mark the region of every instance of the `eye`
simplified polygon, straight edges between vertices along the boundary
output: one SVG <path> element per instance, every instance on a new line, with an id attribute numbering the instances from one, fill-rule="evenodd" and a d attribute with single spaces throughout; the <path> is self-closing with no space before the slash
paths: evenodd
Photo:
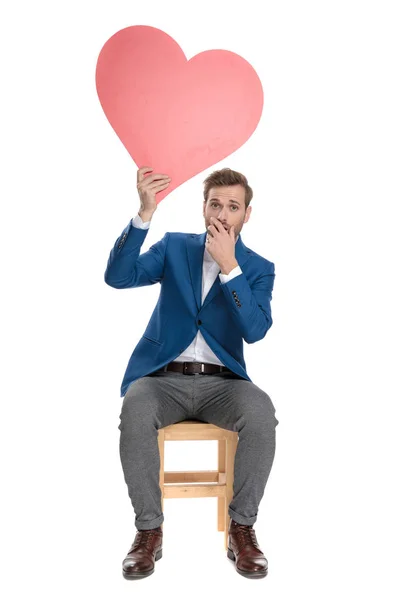
<path id="1" fill-rule="evenodd" d="M 212 207 L 217 206 L 218 206 L 218 203 L 215 202 L 211 203 L 211 205 Z M 231 208 L 235 208 L 236 209 L 235 212 L 237 211 L 238 207 L 237 205 L 232 205 Z"/>

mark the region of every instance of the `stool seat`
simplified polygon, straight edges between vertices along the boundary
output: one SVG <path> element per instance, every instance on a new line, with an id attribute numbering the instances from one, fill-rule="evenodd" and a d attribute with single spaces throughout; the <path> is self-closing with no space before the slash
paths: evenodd
<path id="1" fill-rule="evenodd" d="M 224 538 L 225 550 L 228 550 L 228 533 L 230 518 L 228 510 L 233 494 L 234 461 L 238 440 L 238 433 L 220 427 L 203 421 L 194 419 L 181 421 L 159 429 L 158 434 L 158 442 L 160 458 L 160 486 L 162 498 L 162 507 L 164 511 L 164 498 L 184 498 L 217 497 L 217 531 L 224 531 Z M 164 441 L 190 441 L 218 440 L 218 470 L 189 471 L 164 471 Z"/>

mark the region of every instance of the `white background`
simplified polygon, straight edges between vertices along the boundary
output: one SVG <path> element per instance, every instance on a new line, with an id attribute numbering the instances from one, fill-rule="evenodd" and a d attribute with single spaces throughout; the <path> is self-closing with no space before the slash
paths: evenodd
<path id="1" fill-rule="evenodd" d="M 80 2 L 14 2 L 1 16 L 2 121 L 1 268 L 2 283 L 1 508 L 2 584 L 8 598 L 131 598 L 134 593 L 173 594 L 177 597 L 202 597 L 218 587 L 225 597 L 242 597 L 242 593 L 279 599 L 398 598 L 399 532 L 398 506 L 399 352 L 399 261 L 397 208 L 399 203 L 399 21 L 396 1 L 346 1 L 202 2 Z M 202 181 L 212 169 L 228 166 L 245 173 L 254 190 L 252 217 L 242 230 L 243 243 L 275 263 L 276 275 L 272 306 L 274 325 L 261 342 L 244 348 L 250 378 L 272 397 L 278 419 L 276 456 L 254 529 L 269 563 L 269 577 L 254 583 L 238 575 L 223 548 L 223 534 L 216 529 L 217 499 L 165 500 L 164 554 L 152 576 L 137 583 L 123 580 L 120 565 L 135 536 L 134 518 L 119 458 L 120 385 L 127 362 L 147 323 L 157 299 L 160 286 L 116 291 L 105 284 L 103 277 L 110 250 L 131 217 L 137 215 L 136 167 L 103 114 L 95 89 L 95 66 L 101 47 L 118 29 L 139 24 L 161 28 L 178 42 L 188 58 L 206 49 L 227 49 L 242 55 L 258 72 L 265 91 L 264 111 L 256 132 L 240 150 L 178 188 L 159 204 L 142 252 L 169 231 L 203 232 Z M 216 442 L 187 442 L 185 450 L 167 442 L 166 470 L 216 468 Z"/>

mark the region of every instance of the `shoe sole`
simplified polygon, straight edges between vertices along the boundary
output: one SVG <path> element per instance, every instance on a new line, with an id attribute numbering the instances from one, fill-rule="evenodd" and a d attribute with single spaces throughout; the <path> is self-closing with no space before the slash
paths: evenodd
<path id="1" fill-rule="evenodd" d="M 153 569 L 147 571 L 137 572 L 132 572 L 130 573 L 123 570 L 123 575 L 125 579 L 140 579 L 149 576 L 154 573 L 155 568 L 153 566 Z M 161 549 L 156 553 L 155 557 L 155 561 L 159 560 L 162 556 L 162 549 Z"/>
<path id="2" fill-rule="evenodd" d="M 241 575 L 248 578 L 261 578 L 265 577 L 268 573 L 268 568 L 264 571 L 253 571 L 255 572 L 248 571 L 244 571 L 238 568 L 235 564 L 236 571 Z M 236 559 L 234 554 L 232 550 L 228 547 L 227 554 L 228 558 L 232 560 L 236 564 Z"/>

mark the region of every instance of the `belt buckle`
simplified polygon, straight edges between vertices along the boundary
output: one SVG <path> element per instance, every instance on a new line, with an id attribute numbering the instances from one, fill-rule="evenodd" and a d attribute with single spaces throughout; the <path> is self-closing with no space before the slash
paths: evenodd
<path id="1" fill-rule="evenodd" d="M 184 362 L 183 365 L 183 372 L 184 374 L 188 374 L 187 372 L 189 363 L 190 364 L 193 365 L 193 363 Z M 201 373 L 204 374 L 205 370 L 205 363 L 197 363 L 201 365 Z M 196 373 L 191 373 L 189 374 L 193 375 Z"/>

